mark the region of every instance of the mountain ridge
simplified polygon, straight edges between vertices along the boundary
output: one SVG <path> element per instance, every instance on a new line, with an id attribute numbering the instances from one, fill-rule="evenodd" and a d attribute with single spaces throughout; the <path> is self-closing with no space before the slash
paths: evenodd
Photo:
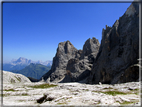
<path id="1" fill-rule="evenodd" d="M 42 76 L 43 75 L 49 71 L 51 67 L 50 66 L 48 67 L 41 64 L 39 64 L 31 63 L 31 64 L 25 67 L 24 69 L 20 70 L 12 70 L 9 72 L 18 73 L 24 75 L 24 76 L 36 79 L 40 79 Z"/>
<path id="2" fill-rule="evenodd" d="M 36 61 L 33 61 L 29 59 L 23 58 L 25 57 L 21 57 L 15 60 L 11 60 L 11 62 L 3 63 L 3 70 L 8 71 L 15 70 L 19 70 L 24 69 L 24 68 L 32 63 L 45 65 L 46 66 L 51 66 L 52 65 L 52 61 L 46 61 L 44 62 L 40 60 Z"/>

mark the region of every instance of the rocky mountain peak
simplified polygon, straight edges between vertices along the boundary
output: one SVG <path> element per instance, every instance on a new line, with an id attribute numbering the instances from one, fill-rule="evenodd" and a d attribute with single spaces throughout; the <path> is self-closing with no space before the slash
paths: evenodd
<path id="1" fill-rule="evenodd" d="M 26 61 L 27 59 L 23 57 L 21 57 L 16 61 L 18 62 L 22 61 Z"/>
<path id="2" fill-rule="evenodd" d="M 138 6 L 139 8 L 138 4 L 139 5 L 138 3 L 132 3 L 127 9 L 125 13 L 126 16 L 127 14 L 128 18 L 130 16 L 134 16 L 135 13 L 138 13 L 139 9 Z"/>
<path id="3" fill-rule="evenodd" d="M 79 54 L 78 50 L 74 47 L 70 41 L 64 41 L 66 42 L 62 42 L 58 44 L 57 52 L 56 53 L 55 57 L 53 59 L 53 63 L 51 69 L 48 73 L 43 76 L 45 80 L 49 78 L 50 78 L 51 81 L 59 81 L 63 78 L 65 73 L 66 73 L 66 67 L 69 59 L 70 60 L 71 58 L 75 58 L 77 55 L 78 54 Z"/>
<path id="4" fill-rule="evenodd" d="M 100 45 L 98 40 L 94 37 L 91 39 L 89 38 L 85 43 L 83 47 L 82 59 L 83 58 L 85 57 L 83 56 L 88 56 L 90 54 L 94 52 L 98 52 L 99 48 Z"/>
<path id="5" fill-rule="evenodd" d="M 14 64 L 24 64 L 28 63 L 28 59 L 24 58 L 25 57 L 20 57 L 20 58 L 12 62 Z"/>
<path id="6" fill-rule="evenodd" d="M 71 52 L 77 51 L 77 50 L 72 44 L 70 41 L 67 41 L 59 43 L 57 50 L 57 55 L 68 54 L 74 54 Z"/>
<path id="7" fill-rule="evenodd" d="M 137 59 L 139 58 L 139 4 L 137 3 L 132 3 L 122 17 L 119 18 L 119 20 L 116 20 L 112 27 L 110 27 L 106 26 L 106 29 L 103 29 L 102 34 L 102 38 L 100 47 L 95 61 L 94 62 L 91 73 L 93 75 L 90 75 L 89 80 L 91 80 L 90 84 L 91 83 L 95 83 L 95 84 L 100 82 L 104 83 L 111 84 L 126 82 L 137 81 L 138 79 L 139 73 L 138 66 L 133 66 L 133 65 L 138 63 Z"/>

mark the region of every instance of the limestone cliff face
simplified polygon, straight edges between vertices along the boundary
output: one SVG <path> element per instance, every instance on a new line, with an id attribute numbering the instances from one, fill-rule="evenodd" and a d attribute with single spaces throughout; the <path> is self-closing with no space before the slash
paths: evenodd
<path id="1" fill-rule="evenodd" d="M 106 26 L 106 29 L 103 29 L 102 34 L 102 38 L 100 47 L 96 59 L 93 64 L 93 66 L 90 77 L 88 79 L 88 83 L 96 83 L 96 84 L 100 82 L 105 83 L 112 83 L 110 84 L 118 83 L 134 81 L 137 81 L 139 77 L 139 66 L 137 66 L 139 57 L 139 4 L 137 3 L 132 3 L 123 16 L 118 19 L 120 20 L 116 20 L 116 21 L 112 27 Z"/>
<path id="2" fill-rule="evenodd" d="M 85 56 L 91 55 L 89 54 L 93 53 L 98 53 L 99 47 L 100 45 L 98 41 L 94 36 L 91 40 L 89 37 L 88 41 L 87 39 L 83 47 L 83 51 L 81 57 L 82 60 Z"/>
<path id="3" fill-rule="evenodd" d="M 89 38 L 85 43 L 83 47 L 82 54 L 81 52 L 81 57 L 79 58 L 73 58 L 69 60 L 67 64 L 65 78 L 61 81 L 64 82 L 77 82 L 82 81 L 86 79 L 90 74 L 92 66 L 98 52 L 100 44 L 99 43 L 97 39 L 93 37 L 92 39 Z M 83 81 L 85 82 L 87 81 Z"/>
<path id="4" fill-rule="evenodd" d="M 67 42 L 63 42 L 59 43 L 57 50 L 57 52 L 54 58 L 53 59 L 53 63 L 50 71 L 49 71 L 43 76 L 44 80 L 48 80 L 47 79 L 51 81 L 52 82 L 58 82 L 62 79 L 64 78 L 64 74 L 66 73 L 66 69 L 68 61 L 72 58 L 76 58 L 80 57 L 80 51 L 79 51 L 72 45 L 70 41 L 65 41 Z"/>
<path id="5" fill-rule="evenodd" d="M 85 43 L 83 47 L 83 50 L 78 50 L 68 41 L 59 43 L 57 50 L 57 52 L 54 58 L 53 59 L 53 63 L 50 71 L 49 71 L 44 75 L 43 76 L 44 80 L 51 82 L 69 82 L 80 81 L 84 79 L 90 75 L 90 73 L 92 66 L 94 60 L 96 56 L 99 49 L 99 45 L 100 45 L 97 39 L 93 37 L 92 39 L 88 39 Z"/>

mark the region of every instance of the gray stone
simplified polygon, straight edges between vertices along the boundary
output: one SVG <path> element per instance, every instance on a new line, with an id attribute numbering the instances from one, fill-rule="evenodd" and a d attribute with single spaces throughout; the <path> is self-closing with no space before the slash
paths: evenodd
<path id="1" fill-rule="evenodd" d="M 77 82 L 82 81 L 83 83 L 83 80 L 84 80 L 89 76 L 91 71 L 92 65 L 94 61 L 99 49 L 99 45 L 100 45 L 97 39 L 93 37 L 92 39 L 89 38 L 85 43 L 83 47 L 83 50 L 81 55 L 80 58 L 73 58 L 69 60 L 67 64 L 65 78 L 60 82 Z M 85 82 L 87 81 L 84 81 L 84 83 Z"/>
<path id="2" fill-rule="evenodd" d="M 57 50 L 57 52 L 54 58 L 53 59 L 53 63 L 50 71 L 49 71 L 44 75 L 43 76 L 44 80 L 47 80 L 50 76 L 50 81 L 53 82 L 58 82 L 63 79 L 66 72 L 66 67 L 68 62 L 71 58 L 80 57 L 81 50 L 78 51 L 70 42 L 71 41 L 65 41 L 67 42 L 63 42 L 59 43 Z"/>
<path id="3" fill-rule="evenodd" d="M 139 4 L 137 3 L 132 3 L 123 16 L 119 18 L 120 19 L 116 21 L 112 27 L 110 27 L 106 26 L 106 29 L 103 29 L 102 34 L 102 38 L 100 47 L 95 61 L 94 62 L 90 77 L 88 79 L 88 83 L 93 83 L 98 84 L 99 82 L 111 84 L 126 82 L 137 81 L 139 77 L 139 67 L 134 65 L 140 63 L 136 60 L 139 59 Z"/>
<path id="4" fill-rule="evenodd" d="M 21 74 L 14 73 L 6 71 L 2 71 L 3 73 L 3 83 L 23 83 L 27 82 L 31 83 L 31 81 L 25 76 Z M 0 81 L 1 83 L 1 78 Z"/>

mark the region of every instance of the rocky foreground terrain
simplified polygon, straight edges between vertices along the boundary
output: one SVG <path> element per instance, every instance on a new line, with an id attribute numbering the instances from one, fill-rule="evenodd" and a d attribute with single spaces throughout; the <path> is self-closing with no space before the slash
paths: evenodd
<path id="1" fill-rule="evenodd" d="M 70 83 L 59 83 L 55 84 L 52 83 L 48 84 L 44 82 L 26 83 L 28 82 L 24 83 L 12 83 L 14 84 L 8 83 L 4 83 L 3 86 L 3 104 L 9 106 L 15 105 L 20 106 L 39 106 L 37 107 L 44 106 L 92 106 L 96 106 L 109 105 L 114 106 L 114 105 L 118 106 L 123 105 L 140 106 L 140 93 L 139 95 L 140 89 L 140 82 L 132 82 L 120 84 L 110 85 L 106 84 L 102 84 L 94 85 L 78 83 L 74 82 Z"/>

